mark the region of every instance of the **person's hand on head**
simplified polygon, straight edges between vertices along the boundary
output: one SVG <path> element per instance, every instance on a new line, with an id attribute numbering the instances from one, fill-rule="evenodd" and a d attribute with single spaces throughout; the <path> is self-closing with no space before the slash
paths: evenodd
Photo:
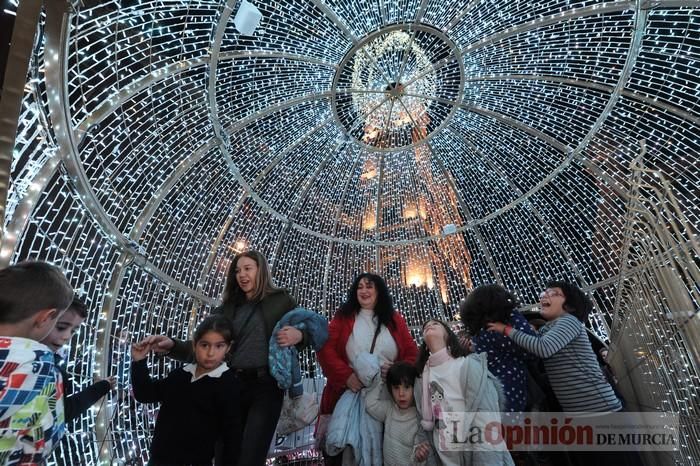
<path id="1" fill-rule="evenodd" d="M 502 334 L 504 333 L 506 326 L 504 323 L 498 322 L 491 322 L 487 324 L 487 330 L 489 331 L 493 331 Z"/>
<path id="2" fill-rule="evenodd" d="M 464 348 L 470 353 L 474 352 L 473 343 L 473 342 L 470 335 L 466 334 L 463 334 L 457 338 L 459 338 L 460 345 Z"/>

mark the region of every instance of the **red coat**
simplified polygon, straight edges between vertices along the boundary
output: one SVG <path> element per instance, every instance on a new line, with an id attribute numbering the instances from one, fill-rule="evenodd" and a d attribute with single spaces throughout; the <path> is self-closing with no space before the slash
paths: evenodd
<path id="1" fill-rule="evenodd" d="M 346 383 L 353 371 L 349 364 L 346 352 L 346 345 L 352 332 L 355 320 L 355 315 L 349 316 L 342 316 L 336 313 L 329 325 L 329 338 L 323 347 L 317 354 L 318 360 L 327 379 L 324 389 L 319 410 L 320 414 L 331 414 L 338 400 L 346 388 Z M 396 361 L 404 361 L 414 364 L 418 353 L 418 348 L 410 333 L 404 318 L 397 312 L 393 312 L 394 329 L 389 329 L 391 335 L 395 341 L 398 349 Z"/>

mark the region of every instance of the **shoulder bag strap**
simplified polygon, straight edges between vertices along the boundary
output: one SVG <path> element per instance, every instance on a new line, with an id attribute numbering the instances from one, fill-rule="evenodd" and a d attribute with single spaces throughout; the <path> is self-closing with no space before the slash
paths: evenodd
<path id="1" fill-rule="evenodd" d="M 377 339 L 381 331 L 381 323 L 378 322 L 377 326 L 372 342 L 370 350 L 370 354 L 372 354 L 374 351 Z"/>

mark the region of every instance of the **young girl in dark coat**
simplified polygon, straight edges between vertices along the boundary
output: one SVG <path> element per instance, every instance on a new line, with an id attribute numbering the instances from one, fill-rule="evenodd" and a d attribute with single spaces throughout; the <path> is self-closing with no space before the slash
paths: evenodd
<path id="1" fill-rule="evenodd" d="M 211 465 L 215 454 L 215 443 L 223 436 L 223 464 L 235 464 L 241 433 L 237 400 L 239 391 L 238 382 L 224 360 L 232 344 L 233 328 L 228 318 L 218 315 L 207 317 L 199 326 L 192 337 L 196 362 L 172 371 L 165 379 L 151 380 L 145 358 L 152 348 L 143 342 L 132 346 L 132 380 L 134 396 L 138 402 L 161 404 L 150 449 L 150 466 L 167 465 Z"/>
<path id="2" fill-rule="evenodd" d="M 240 392 L 230 396 L 238 401 L 243 432 L 240 443 L 246 447 L 240 449 L 240 457 L 233 463 L 239 466 L 264 466 L 281 412 L 284 394 L 269 369 L 269 343 L 273 335 L 280 347 L 296 346 L 301 351 L 310 341 L 306 332 L 291 326 L 284 326 L 274 334 L 275 326 L 285 314 L 297 307 L 296 302 L 286 290 L 276 287 L 273 282 L 269 265 L 264 255 L 256 251 L 248 250 L 237 255 L 229 266 L 222 305 L 212 310 L 213 314 L 223 315 L 231 320 L 234 333 L 234 348 L 227 361 L 239 382 Z M 144 339 L 142 343 L 152 345 L 155 351 L 168 354 L 172 358 L 183 361 L 190 361 L 192 356 L 192 342 L 177 340 L 164 335 L 154 335 Z M 217 465 L 229 465 L 217 455 Z"/>

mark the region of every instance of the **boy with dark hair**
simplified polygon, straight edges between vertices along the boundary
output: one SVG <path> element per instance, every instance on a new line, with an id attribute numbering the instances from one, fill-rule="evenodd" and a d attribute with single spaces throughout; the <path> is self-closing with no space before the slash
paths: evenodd
<path id="1" fill-rule="evenodd" d="M 50 348 L 54 353 L 54 360 L 62 375 L 64 387 L 64 405 L 65 421 L 68 425 L 95 404 L 115 386 L 116 381 L 115 377 L 110 377 L 99 380 L 83 390 L 73 394 L 73 382 L 66 370 L 64 362 L 58 351 L 69 342 L 88 315 L 87 305 L 76 295 L 69 307 L 58 319 L 54 328 L 41 342 Z"/>
<path id="2" fill-rule="evenodd" d="M 383 461 L 385 466 L 400 466 L 411 464 L 434 464 L 435 458 L 427 436 L 420 425 L 413 395 L 413 387 L 418 374 L 416 367 L 406 362 L 397 362 L 388 369 L 385 383 L 380 377 L 376 377 L 374 382 L 369 389 L 366 396 L 366 410 L 374 418 L 384 423 L 383 454 Z"/>
<path id="3" fill-rule="evenodd" d="M 0 270 L 0 465 L 24 465 L 43 464 L 64 433 L 63 388 L 60 373 L 56 368 L 51 350 L 39 342 L 49 333 L 58 318 L 69 305 L 73 296 L 72 288 L 63 274 L 58 268 L 42 262 L 24 262 Z"/>

